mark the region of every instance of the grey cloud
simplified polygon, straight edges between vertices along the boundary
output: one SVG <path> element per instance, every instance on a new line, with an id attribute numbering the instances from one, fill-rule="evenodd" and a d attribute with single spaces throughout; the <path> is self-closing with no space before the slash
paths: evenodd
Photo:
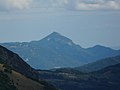
<path id="1" fill-rule="evenodd" d="M 58 7 L 63 8 L 69 10 L 120 10 L 120 1 L 118 0 L 36 0 L 36 3 L 39 3 L 39 6 L 42 7 L 49 7 L 47 8 L 54 7 Z"/>
<path id="2" fill-rule="evenodd" d="M 5 11 L 17 10 L 21 10 L 27 8 L 29 8 L 29 6 L 32 2 L 32 0 L 0 0 L 0 10 Z"/>
<path id="3" fill-rule="evenodd" d="M 31 8 L 29 9 L 34 8 L 34 9 L 37 8 L 62 8 L 66 10 L 120 10 L 120 1 L 118 0 L 0 0 L 0 11 L 18 10 L 22 10 L 27 8 Z"/>
<path id="4" fill-rule="evenodd" d="M 92 0 L 84 1 L 78 0 L 78 3 L 77 1 L 75 9 L 78 10 L 119 10 L 120 8 L 120 2 L 116 0 Z"/>

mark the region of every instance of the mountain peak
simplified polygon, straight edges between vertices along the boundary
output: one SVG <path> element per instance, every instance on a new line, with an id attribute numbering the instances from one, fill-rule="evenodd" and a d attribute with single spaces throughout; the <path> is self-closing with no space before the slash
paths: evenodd
<path id="1" fill-rule="evenodd" d="M 51 45 L 55 44 L 54 45 L 59 44 L 72 46 L 75 45 L 72 41 L 72 40 L 62 35 L 57 32 L 54 32 L 50 34 L 41 40 L 41 42 L 47 44 L 45 43 L 53 44 Z"/>
<path id="2" fill-rule="evenodd" d="M 56 32 L 54 32 L 50 34 L 45 38 L 58 38 L 65 37 L 60 34 L 61 33 Z"/>
<path id="3" fill-rule="evenodd" d="M 100 45 L 96 45 L 92 48 L 104 48 L 105 46 Z"/>
<path id="4" fill-rule="evenodd" d="M 46 37 L 45 36 L 44 40 L 51 41 L 51 40 L 54 41 L 72 41 L 72 40 L 64 36 L 57 32 L 54 32 L 52 33 Z"/>
<path id="5" fill-rule="evenodd" d="M 61 35 L 61 34 L 57 32 L 54 32 L 49 35 Z"/>
<path id="6" fill-rule="evenodd" d="M 100 45 L 96 45 L 94 46 L 87 49 L 111 49 L 111 48 Z"/>
<path id="7" fill-rule="evenodd" d="M 114 50 L 112 48 L 100 45 L 96 45 L 92 48 L 99 49 L 105 49 Z"/>

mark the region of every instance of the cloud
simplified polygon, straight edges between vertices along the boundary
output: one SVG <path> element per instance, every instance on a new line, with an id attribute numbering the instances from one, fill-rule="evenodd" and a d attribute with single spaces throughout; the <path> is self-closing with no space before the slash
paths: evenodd
<path id="1" fill-rule="evenodd" d="M 20 10 L 24 9 L 29 8 L 29 7 L 32 2 L 32 0 L 0 0 L 0 10 L 3 11 L 7 11 L 16 10 Z"/>
<path id="2" fill-rule="evenodd" d="M 45 8 L 49 8 L 54 7 L 57 8 L 55 7 L 59 8 L 63 8 L 69 10 L 120 10 L 120 1 L 118 0 L 34 0 L 38 5 L 39 3 L 39 6 L 43 8 L 44 7 Z"/>
<path id="3" fill-rule="evenodd" d="M 92 0 L 85 2 L 87 1 L 83 1 L 79 0 L 80 1 L 77 1 L 75 8 L 77 10 L 120 10 L 120 2 L 119 1 L 111 0 Z"/>
<path id="4" fill-rule="evenodd" d="M 38 9 L 43 8 L 48 8 L 46 9 L 53 8 L 61 8 L 67 10 L 79 10 L 77 11 L 82 10 L 120 10 L 120 1 L 118 0 L 0 0 L 0 10 L 3 11 L 19 10 L 24 10 L 22 9 L 31 8 L 29 9 L 34 8 L 34 9 L 37 8 L 37 9 L 40 8 Z"/>
<path id="5" fill-rule="evenodd" d="M 33 3 L 34 7 L 48 8 L 49 6 L 49 8 L 56 7 L 63 7 L 67 4 L 68 0 L 33 0 Z"/>

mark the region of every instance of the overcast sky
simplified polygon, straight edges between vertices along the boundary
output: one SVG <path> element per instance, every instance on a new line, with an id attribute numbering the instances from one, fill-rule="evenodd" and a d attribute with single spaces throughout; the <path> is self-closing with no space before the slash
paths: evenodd
<path id="1" fill-rule="evenodd" d="M 22 41 L 26 41 L 39 40 L 46 36 L 54 31 L 55 31 L 71 39 L 76 43 L 84 47 L 89 47 L 93 46 L 97 44 L 103 45 L 111 47 L 120 47 L 120 1 L 118 0 L 0 0 L 0 42 L 5 42 Z"/>

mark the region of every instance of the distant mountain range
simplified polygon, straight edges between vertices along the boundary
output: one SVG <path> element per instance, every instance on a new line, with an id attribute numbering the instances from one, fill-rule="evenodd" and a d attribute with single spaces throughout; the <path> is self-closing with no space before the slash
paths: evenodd
<path id="1" fill-rule="evenodd" d="M 0 90 L 57 90 L 51 85 L 39 78 L 39 73 L 24 61 L 16 54 L 1 46 L 0 47 Z"/>
<path id="2" fill-rule="evenodd" d="M 114 57 L 112 56 L 120 55 L 120 50 L 114 50 L 110 48 L 98 45 L 95 46 L 90 48 L 82 48 L 81 46 L 77 45 L 74 43 L 68 38 L 56 32 L 53 32 L 53 33 L 49 35 L 41 40 L 37 41 L 25 42 L 17 42 L 5 43 L 1 43 L 2 46 L 4 46 L 9 49 L 20 55 L 25 61 L 33 67 L 39 69 L 51 69 L 56 68 L 71 67 L 75 67 L 80 66 L 84 64 L 90 63 L 95 61 L 98 60 L 109 57 Z"/>
<path id="3" fill-rule="evenodd" d="M 73 68 L 82 72 L 91 72 L 100 70 L 108 66 L 113 65 L 120 63 L 120 55 L 113 57 L 111 57 L 100 60 L 90 63 L 84 65 L 79 67 Z"/>

